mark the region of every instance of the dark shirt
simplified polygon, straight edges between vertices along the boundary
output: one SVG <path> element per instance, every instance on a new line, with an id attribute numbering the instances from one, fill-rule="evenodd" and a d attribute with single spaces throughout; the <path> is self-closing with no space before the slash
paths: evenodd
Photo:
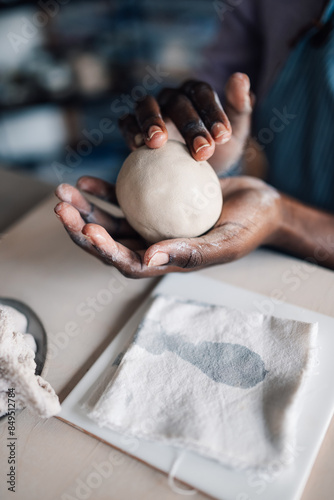
<path id="1" fill-rule="evenodd" d="M 212 46 L 207 49 L 202 67 L 198 75 L 201 79 L 211 84 L 221 98 L 228 76 L 237 71 L 245 72 L 250 76 L 252 87 L 259 103 L 268 90 L 281 69 L 295 43 L 302 34 L 319 20 L 327 2 L 326 0 L 239 0 L 231 3 L 230 9 L 218 10 L 225 2 L 216 2 L 217 15 L 221 16 L 221 29 L 217 38 Z M 234 8 L 231 4 L 238 4 Z"/>

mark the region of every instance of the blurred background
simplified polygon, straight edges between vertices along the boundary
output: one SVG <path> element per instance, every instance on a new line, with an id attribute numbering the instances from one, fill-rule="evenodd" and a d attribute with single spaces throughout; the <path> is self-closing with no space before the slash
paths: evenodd
<path id="1" fill-rule="evenodd" d="M 128 150 L 118 130 L 117 121 L 120 116 L 133 109 L 134 102 L 148 93 L 157 94 L 162 87 L 168 85 L 175 86 L 195 72 L 202 65 L 203 51 L 213 40 L 219 28 L 220 20 L 211 0 L 46 0 L 30 1 L 0 0 L 0 168 L 21 172 L 55 185 L 64 182 L 74 183 L 80 175 L 91 174 L 114 182 Z"/>

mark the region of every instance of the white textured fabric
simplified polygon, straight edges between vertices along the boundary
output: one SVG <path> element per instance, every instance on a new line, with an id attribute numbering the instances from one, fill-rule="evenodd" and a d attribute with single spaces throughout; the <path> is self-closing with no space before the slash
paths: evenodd
<path id="1" fill-rule="evenodd" d="M 0 309 L 4 312 L 8 314 L 10 320 L 13 324 L 13 331 L 24 334 L 24 340 L 31 349 L 36 353 L 37 349 L 37 345 L 35 340 L 33 336 L 29 333 L 27 333 L 27 329 L 28 323 L 26 316 L 19 311 L 14 308 L 7 305 L 1 304 Z"/>
<path id="2" fill-rule="evenodd" d="M 212 306 L 159 295 L 153 302 L 138 330 L 133 341 L 101 396 L 90 411 L 89 416 L 99 424 L 128 434 L 156 441 L 166 441 L 183 448 L 193 450 L 233 467 L 259 467 L 279 458 L 287 445 L 292 447 L 303 383 L 311 370 L 315 353 L 317 325 L 275 318 L 257 313 L 246 313 L 218 306 Z"/>
<path id="3" fill-rule="evenodd" d="M 12 321 L 15 332 L 18 332 L 24 334 L 27 332 L 27 327 L 28 323 L 27 319 L 24 314 L 15 309 L 14 308 L 7 305 L 1 304 L 0 308 L 3 312 L 7 313 L 10 319 L 10 321 Z"/>
<path id="4" fill-rule="evenodd" d="M 22 333 L 24 323 L 19 312 L 1 305 L 0 310 L 0 417 L 8 412 L 8 388 L 14 388 L 15 394 L 15 409 L 18 410 L 26 407 L 34 413 L 43 418 L 48 418 L 60 412 L 60 406 L 58 397 L 52 387 L 41 377 L 35 375 L 36 364 L 34 360 L 35 356 L 33 348 L 34 344 L 30 345 L 26 338 L 28 334 Z"/>

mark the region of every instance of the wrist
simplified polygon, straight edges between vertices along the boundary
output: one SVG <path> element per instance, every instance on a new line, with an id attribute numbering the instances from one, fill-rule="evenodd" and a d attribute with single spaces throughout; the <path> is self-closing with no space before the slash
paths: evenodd
<path id="1" fill-rule="evenodd" d="M 274 208 L 271 212 L 272 212 L 272 217 L 270 217 L 270 226 L 268 231 L 268 235 L 263 244 L 273 247 L 282 248 L 285 242 L 289 241 L 289 222 L 290 217 L 289 212 L 290 208 L 288 202 L 288 201 L 284 195 L 273 188 L 271 188 Z"/>
<path id="2" fill-rule="evenodd" d="M 276 222 L 276 228 L 272 236 L 270 244 L 276 247 L 284 248 L 291 243 L 292 236 L 293 218 L 293 212 L 290 201 L 286 196 L 279 192 L 278 205 L 277 215 Z"/>
<path id="3" fill-rule="evenodd" d="M 329 213 L 307 205 L 282 193 L 278 193 L 277 206 L 277 211 L 272 222 L 270 236 L 265 243 L 271 246 L 312 262 L 334 269 L 334 215 Z"/>

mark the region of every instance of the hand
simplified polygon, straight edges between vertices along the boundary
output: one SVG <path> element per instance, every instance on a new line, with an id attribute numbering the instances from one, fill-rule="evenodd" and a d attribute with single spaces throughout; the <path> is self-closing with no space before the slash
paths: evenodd
<path id="1" fill-rule="evenodd" d="M 88 202 L 76 188 L 62 183 L 57 189 L 56 194 L 62 202 L 55 207 L 55 211 L 73 241 L 86 251 L 97 257 L 103 262 L 116 268 L 127 277 L 136 278 L 155 276 L 177 271 L 189 271 L 203 268 L 210 265 L 229 262 L 238 259 L 262 244 L 274 244 L 279 236 L 282 218 L 281 196 L 277 191 L 260 180 L 250 177 L 230 177 L 220 181 L 224 196 L 224 206 L 220 217 L 213 229 L 201 237 L 193 238 L 181 238 L 162 241 L 149 246 L 144 241 L 129 225 L 124 218 L 116 218 Z M 92 177 L 83 177 L 78 182 L 78 186 L 81 190 L 113 203 L 117 203 L 114 186 L 103 181 Z"/>
<path id="2" fill-rule="evenodd" d="M 167 127 L 170 135 L 172 122 L 178 131 L 178 137 L 172 136 L 185 141 L 192 156 L 198 161 L 207 160 L 214 154 L 215 150 L 219 157 L 213 166 L 221 171 L 225 170 L 240 158 L 250 129 L 250 121 L 254 97 L 250 92 L 250 82 L 247 75 L 240 73 L 235 73 L 229 78 L 225 90 L 225 110 L 222 106 L 217 95 L 207 83 L 192 80 L 186 82 L 178 89 L 167 88 L 162 90 L 157 100 L 150 95 L 138 102 L 135 115 L 128 115 L 119 122 L 122 132 L 129 147 L 133 150 L 145 143 L 150 148 L 160 148 L 167 140 L 168 136 Z M 165 123 L 161 115 L 172 121 Z"/>

